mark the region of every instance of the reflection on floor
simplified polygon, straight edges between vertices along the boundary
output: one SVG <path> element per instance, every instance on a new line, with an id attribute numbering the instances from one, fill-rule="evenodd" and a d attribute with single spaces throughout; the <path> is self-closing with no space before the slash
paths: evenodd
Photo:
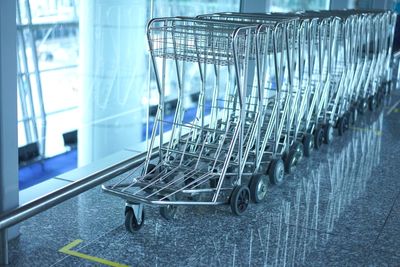
<path id="1" fill-rule="evenodd" d="M 269 195 L 265 203 L 250 206 L 245 215 L 241 217 L 232 216 L 228 206 L 214 207 L 188 207 L 180 209 L 174 221 L 165 221 L 159 216 L 157 208 L 147 207 L 145 226 L 135 235 L 127 233 L 123 226 L 123 201 L 104 194 L 96 188 L 43 213 L 21 224 L 21 236 L 10 243 L 12 266 L 90 266 L 104 264 L 119 266 L 296 266 L 388 265 L 397 267 L 400 263 L 400 184 L 399 174 L 400 134 L 400 109 L 391 108 L 400 98 L 400 93 L 394 92 L 383 111 L 367 115 L 343 137 L 336 137 L 333 144 L 313 153 L 310 159 L 303 160 L 292 175 L 288 176 L 282 186 L 269 188 Z"/>

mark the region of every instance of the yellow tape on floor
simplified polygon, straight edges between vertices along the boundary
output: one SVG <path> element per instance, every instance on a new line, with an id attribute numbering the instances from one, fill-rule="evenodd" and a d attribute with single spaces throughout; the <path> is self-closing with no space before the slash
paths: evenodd
<path id="1" fill-rule="evenodd" d="M 373 130 L 376 135 L 381 136 L 382 134 L 382 132 L 378 130 L 374 130 L 369 128 L 363 128 L 350 126 L 349 129 L 356 130 L 365 131 L 369 131 Z"/>
<path id="2" fill-rule="evenodd" d="M 59 250 L 59 252 L 73 256 L 84 259 L 90 261 L 95 262 L 109 266 L 120 267 L 129 267 L 126 265 L 114 262 L 104 259 L 92 256 L 75 251 L 71 250 L 71 249 L 75 247 L 83 241 L 79 239 L 78 239 L 63 247 Z"/>

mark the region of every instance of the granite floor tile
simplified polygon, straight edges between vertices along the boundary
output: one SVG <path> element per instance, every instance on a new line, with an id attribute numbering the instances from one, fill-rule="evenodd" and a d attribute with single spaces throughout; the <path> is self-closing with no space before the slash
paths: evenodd
<path id="1" fill-rule="evenodd" d="M 365 116 L 356 127 L 340 138 L 336 137 L 333 144 L 313 153 L 311 157 L 303 161 L 281 186 L 269 186 L 268 197 L 264 203 L 250 205 L 246 214 L 240 217 L 232 215 L 229 206 L 207 207 L 179 207 L 175 220 L 169 221 L 162 219 L 156 207 L 146 207 L 146 221 L 142 229 L 134 234 L 127 233 L 123 226 L 124 214 L 124 201 L 102 193 L 99 187 L 93 189 L 22 223 L 20 237 L 10 242 L 10 260 L 13 266 L 101 266 L 97 263 L 64 254 L 57 250 L 79 238 L 84 241 L 72 250 L 127 265 L 140 266 L 337 266 L 399 266 L 400 229 L 400 186 L 398 156 L 400 152 L 398 114 L 386 116 L 385 110 L 381 115 Z M 120 180 L 130 174 L 126 174 L 109 183 Z"/>
<path id="2" fill-rule="evenodd" d="M 400 195 L 394 204 L 390 214 L 388 217 L 386 222 L 379 236 L 373 246 L 374 249 L 394 254 L 400 257 Z M 400 266 L 400 260 L 399 263 Z"/>

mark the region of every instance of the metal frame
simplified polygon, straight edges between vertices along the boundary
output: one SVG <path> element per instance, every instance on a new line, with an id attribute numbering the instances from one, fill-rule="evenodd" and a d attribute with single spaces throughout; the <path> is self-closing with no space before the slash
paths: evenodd
<path id="1" fill-rule="evenodd" d="M 160 96 L 160 102 L 150 145 L 150 149 L 155 145 L 156 131 L 160 127 L 159 143 L 162 147 L 159 151 L 159 162 L 154 166 L 150 166 L 148 159 L 138 170 L 142 175 L 135 174 L 111 186 L 102 186 L 105 192 L 122 197 L 129 202 L 162 205 L 208 205 L 225 204 L 226 200 L 221 191 L 232 190 L 232 186 L 241 185 L 245 166 L 250 149 L 255 142 L 257 125 L 261 98 L 256 87 L 248 89 L 247 78 L 249 59 L 255 57 L 257 25 L 238 25 L 230 22 L 208 21 L 199 19 L 179 17 L 180 18 L 163 18 L 151 20 L 148 25 L 148 40 Z M 181 86 L 180 64 L 185 62 L 195 62 L 198 66 L 201 79 L 199 100 L 196 119 L 191 123 L 184 122 L 182 114 L 184 110 L 181 101 L 183 90 Z M 164 99 L 167 59 L 174 60 L 177 72 L 178 88 L 178 102 L 173 122 L 165 121 L 163 113 L 165 103 Z M 204 97 L 206 85 L 213 81 L 207 75 L 207 65 L 214 66 L 215 77 L 219 77 L 222 66 L 228 73 L 228 80 L 236 84 L 227 88 L 224 99 L 218 99 L 222 89 L 216 84 L 213 91 L 211 110 L 211 121 L 206 122 Z M 206 200 L 200 201 L 183 200 L 182 194 L 206 194 L 211 195 Z M 173 126 L 169 142 L 165 142 L 162 125 L 170 122 Z M 231 181 L 231 185 L 222 187 L 225 177 L 237 174 L 237 179 Z M 216 180 L 218 184 L 214 187 L 203 186 L 211 180 Z M 158 57 L 162 62 L 156 62 Z"/>
<path id="2" fill-rule="evenodd" d="M 8 211 L 18 206 L 19 199 L 18 180 L 18 162 L 17 139 L 17 129 L 16 125 L 17 117 L 17 109 L 16 74 L 17 68 L 15 54 L 16 56 L 16 44 L 15 5 L 15 0 L 5 0 L 0 2 L 0 213 Z M 4 229 L 0 228 L 0 264 L 8 264 L 8 238 L 15 237 L 17 233 L 16 228 Z"/>

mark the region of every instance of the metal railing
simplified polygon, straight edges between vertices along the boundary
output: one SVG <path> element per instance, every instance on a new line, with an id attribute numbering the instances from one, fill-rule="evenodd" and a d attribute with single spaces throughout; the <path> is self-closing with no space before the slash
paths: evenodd
<path id="1" fill-rule="evenodd" d="M 137 155 L 89 175 L 72 183 L 50 193 L 36 199 L 10 211 L 0 214 L 0 265 L 8 265 L 8 244 L 6 230 L 8 228 L 26 220 L 63 202 L 99 185 L 138 166 L 146 159 L 147 151 Z M 151 158 L 158 156 L 158 147 L 152 151 Z"/>

